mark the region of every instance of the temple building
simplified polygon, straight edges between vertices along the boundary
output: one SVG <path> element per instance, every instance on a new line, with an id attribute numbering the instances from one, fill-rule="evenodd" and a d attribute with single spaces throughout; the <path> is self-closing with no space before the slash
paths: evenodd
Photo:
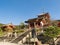
<path id="1" fill-rule="evenodd" d="M 50 24 L 50 17 L 49 13 L 45 13 L 43 14 L 37 16 L 39 17 L 31 19 L 30 18 L 27 22 L 26 20 L 25 23 L 28 23 L 29 29 L 34 28 L 38 28 L 38 29 L 42 27 L 43 26 L 49 26 Z"/>
<path id="2" fill-rule="evenodd" d="M 7 24 L 5 25 L 4 25 L 1 27 L 3 31 L 9 32 L 13 32 L 13 31 L 15 27 L 13 24 Z"/>

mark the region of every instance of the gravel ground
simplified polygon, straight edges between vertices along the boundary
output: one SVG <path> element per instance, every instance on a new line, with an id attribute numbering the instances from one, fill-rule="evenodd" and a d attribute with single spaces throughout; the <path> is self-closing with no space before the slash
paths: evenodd
<path id="1" fill-rule="evenodd" d="M 17 44 L 6 42 L 0 42 L 0 45 L 19 45 Z"/>

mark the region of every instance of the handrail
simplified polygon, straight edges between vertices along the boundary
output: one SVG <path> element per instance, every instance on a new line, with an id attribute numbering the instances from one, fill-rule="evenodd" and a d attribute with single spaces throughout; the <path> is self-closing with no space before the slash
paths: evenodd
<path id="1" fill-rule="evenodd" d="M 25 37 L 28 33 L 32 31 L 33 30 L 29 30 L 25 32 L 15 39 L 10 42 L 12 43 L 17 43 Z"/>

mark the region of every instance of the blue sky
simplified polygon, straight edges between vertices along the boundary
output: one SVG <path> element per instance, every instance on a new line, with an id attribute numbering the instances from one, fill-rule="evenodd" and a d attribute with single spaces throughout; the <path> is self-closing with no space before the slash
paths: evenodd
<path id="1" fill-rule="evenodd" d="M 56 20 L 60 19 L 60 0 L 0 0 L 0 23 L 5 23 L 3 24 L 11 23 L 12 21 L 12 23 L 17 25 L 20 24 L 20 23 L 25 21 L 29 19 L 37 17 L 37 15 L 41 14 L 44 10 L 44 12 L 49 12 L 50 15 L 52 20 Z"/>

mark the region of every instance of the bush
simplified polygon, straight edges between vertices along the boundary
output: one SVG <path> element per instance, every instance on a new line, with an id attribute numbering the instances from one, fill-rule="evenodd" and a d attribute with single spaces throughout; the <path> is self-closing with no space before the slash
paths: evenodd
<path id="1" fill-rule="evenodd" d="M 15 32 L 20 33 L 24 32 L 24 30 L 15 30 Z"/>
<path id="2" fill-rule="evenodd" d="M 45 29 L 44 28 L 45 32 L 44 34 L 47 36 L 52 37 L 57 37 L 60 33 L 60 28 L 59 28 L 55 26 L 49 26 L 49 27 Z"/>

